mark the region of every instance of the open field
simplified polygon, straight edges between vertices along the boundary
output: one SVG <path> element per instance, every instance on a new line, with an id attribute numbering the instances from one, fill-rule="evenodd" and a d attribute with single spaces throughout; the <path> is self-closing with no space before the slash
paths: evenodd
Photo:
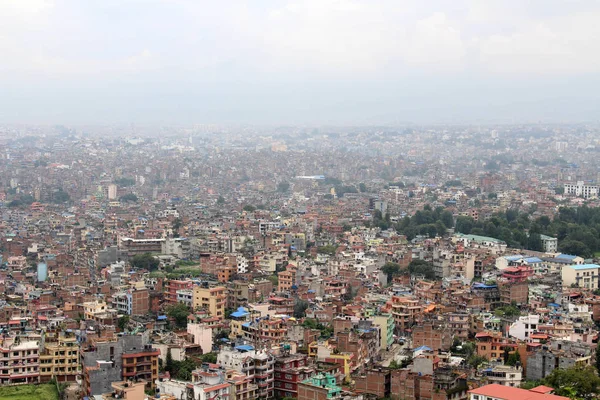
<path id="1" fill-rule="evenodd" d="M 55 386 L 51 384 L 41 384 L 39 385 L 24 385 L 14 386 L 0 387 L 0 400 L 58 400 L 58 394 Z"/>

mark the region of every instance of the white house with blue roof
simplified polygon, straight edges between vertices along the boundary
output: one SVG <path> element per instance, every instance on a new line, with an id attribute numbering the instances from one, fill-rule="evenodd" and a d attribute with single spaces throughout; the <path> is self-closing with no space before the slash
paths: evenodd
<path id="1" fill-rule="evenodd" d="M 577 265 L 564 265 L 561 272 L 562 280 L 562 287 L 569 287 L 573 286 L 593 290 L 598 289 L 598 284 L 600 269 L 600 265 L 594 264 L 581 264 Z"/>

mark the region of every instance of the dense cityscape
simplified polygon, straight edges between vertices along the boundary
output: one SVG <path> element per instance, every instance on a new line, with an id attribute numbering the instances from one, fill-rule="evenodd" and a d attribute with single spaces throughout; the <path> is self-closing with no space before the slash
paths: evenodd
<path id="1" fill-rule="evenodd" d="M 13 391 L 22 398 L 210 400 L 448 399 L 455 400 L 596 398 L 600 393 L 600 171 L 597 161 L 600 150 L 600 127 L 596 124 L 536 124 L 508 125 L 300 126 L 200 125 L 0 125 L 0 318 L 1 340 L 0 397 Z"/>

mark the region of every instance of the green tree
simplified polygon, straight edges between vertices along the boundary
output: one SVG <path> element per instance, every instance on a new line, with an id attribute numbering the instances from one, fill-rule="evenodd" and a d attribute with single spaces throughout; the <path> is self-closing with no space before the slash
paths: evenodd
<path id="1" fill-rule="evenodd" d="M 456 220 L 455 230 L 460 233 L 467 234 L 471 233 L 472 230 L 474 226 L 475 221 L 471 217 L 467 216 L 459 216 Z"/>
<path id="2" fill-rule="evenodd" d="M 521 361 L 519 353 L 517 349 L 515 352 L 509 354 L 506 361 L 505 360 L 505 364 L 511 366 L 515 366 Z"/>
<path id="3" fill-rule="evenodd" d="M 381 271 L 387 274 L 387 278 L 388 282 L 392 281 L 394 276 L 399 274 L 401 272 L 400 265 L 397 263 L 392 262 L 388 262 L 381 267 Z"/>
<path id="4" fill-rule="evenodd" d="M 337 250 L 337 246 L 333 245 L 326 245 L 317 248 L 317 252 L 319 253 L 331 255 L 335 255 L 335 254 Z"/>
<path id="5" fill-rule="evenodd" d="M 226 202 L 225 201 L 224 197 L 220 195 L 217 200 L 216 203 L 218 205 L 222 205 Z"/>
<path id="6" fill-rule="evenodd" d="M 308 302 L 304 300 L 297 300 L 294 305 L 294 317 L 298 319 L 305 317 L 305 313 L 309 306 Z"/>
<path id="7" fill-rule="evenodd" d="M 596 368 L 599 373 L 600 373 L 600 342 L 599 342 L 596 348 L 596 358 L 595 363 L 596 361 Z"/>
<path id="8" fill-rule="evenodd" d="M 208 363 L 212 363 L 213 364 L 217 362 L 217 354 L 212 352 L 204 354 L 201 357 L 202 362 Z"/>
<path id="9" fill-rule="evenodd" d="M 417 259 L 412 261 L 409 265 L 409 271 L 411 275 L 423 275 L 427 279 L 432 280 L 436 278 L 434 269 L 433 264 L 424 260 Z"/>
<path id="10" fill-rule="evenodd" d="M 588 257 L 592 255 L 590 248 L 580 241 L 574 240 L 565 240 L 559 243 L 559 250 L 564 253 L 568 254 L 577 255 L 584 257 Z"/>
<path id="11" fill-rule="evenodd" d="M 540 234 L 538 233 L 530 233 L 528 238 L 527 247 L 529 250 L 538 251 L 542 251 L 544 250 L 543 245 Z"/>
<path id="12" fill-rule="evenodd" d="M 544 384 L 554 388 L 556 395 L 563 396 L 574 396 L 578 398 L 587 399 L 596 398 L 600 391 L 600 378 L 596 373 L 595 367 L 590 366 L 584 367 L 573 367 L 564 369 L 556 368 L 543 380 Z"/>
<path id="13" fill-rule="evenodd" d="M 443 223 L 446 228 L 452 228 L 454 227 L 454 223 L 453 216 L 451 212 L 447 210 L 446 210 L 441 213 L 440 217 L 440 221 Z"/>
<path id="14" fill-rule="evenodd" d="M 133 268 L 138 269 L 146 269 L 149 271 L 155 271 L 160 266 L 160 261 L 149 253 L 140 254 L 136 255 L 129 261 Z"/>
<path id="15" fill-rule="evenodd" d="M 257 209 L 254 206 L 250 205 L 245 205 L 243 208 L 244 211 L 249 212 L 253 212 Z"/>
<path id="16" fill-rule="evenodd" d="M 277 186 L 277 191 L 281 193 L 284 193 L 288 191 L 290 187 L 290 184 L 287 182 L 280 182 Z"/>
<path id="17" fill-rule="evenodd" d="M 133 193 L 129 193 L 120 197 L 120 202 L 129 203 L 127 202 L 132 202 L 134 203 L 138 201 L 138 197 L 134 194 Z"/>
<path id="18" fill-rule="evenodd" d="M 185 328 L 187 325 L 187 317 L 189 316 L 190 312 L 189 308 L 183 303 L 177 303 L 166 308 L 167 315 L 173 318 L 178 328 Z"/>
<path id="19" fill-rule="evenodd" d="M 365 184 L 361 182 L 359 185 L 359 189 L 361 193 L 367 192 L 367 188 Z"/>
<path id="20" fill-rule="evenodd" d="M 471 367 L 476 368 L 477 368 L 482 364 L 488 361 L 485 357 L 475 354 L 473 354 L 467 361 L 467 362 Z"/>
<path id="21" fill-rule="evenodd" d="M 169 348 L 167 348 L 166 360 L 164 370 L 172 374 L 173 372 L 174 374 L 174 361 L 171 353 L 171 349 Z"/>
<path id="22" fill-rule="evenodd" d="M 118 318 L 118 326 L 120 331 L 123 332 L 124 332 L 128 324 L 130 319 L 129 315 L 124 315 Z"/>
<path id="23" fill-rule="evenodd" d="M 52 202 L 58 204 L 66 203 L 70 201 L 70 197 L 68 193 L 62 190 L 64 189 L 60 188 L 59 189 L 53 192 L 52 195 Z"/>
<path id="24" fill-rule="evenodd" d="M 122 187 L 127 187 L 135 185 L 135 179 L 131 178 L 127 178 L 123 177 L 123 178 L 116 179 L 112 182 Z"/>

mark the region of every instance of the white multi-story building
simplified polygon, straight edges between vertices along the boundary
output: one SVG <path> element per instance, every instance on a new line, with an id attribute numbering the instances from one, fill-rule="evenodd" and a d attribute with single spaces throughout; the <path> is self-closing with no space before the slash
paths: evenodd
<path id="1" fill-rule="evenodd" d="M 529 341 L 531 334 L 537 331 L 540 321 L 540 315 L 528 315 L 519 317 L 514 323 L 512 323 L 509 329 L 509 335 L 520 340 L 525 341 Z"/>
<path id="2" fill-rule="evenodd" d="M 558 239 L 545 235 L 540 235 L 542 243 L 543 248 L 546 253 L 556 253 L 558 250 Z"/>
<path id="3" fill-rule="evenodd" d="M 176 291 L 177 298 L 177 302 L 179 303 L 183 303 L 191 307 L 193 304 L 193 291 L 190 289 L 180 289 Z"/>
<path id="4" fill-rule="evenodd" d="M 498 384 L 504 386 L 514 387 L 518 387 L 521 385 L 522 377 L 522 368 L 518 367 L 503 365 L 497 365 L 484 371 L 484 375 L 487 379 L 490 384 Z"/>
<path id="5" fill-rule="evenodd" d="M 212 400 L 219 399 L 226 400 L 230 399 L 231 389 L 231 384 L 227 382 L 225 372 L 221 369 L 207 367 L 192 371 L 192 382 L 181 381 L 168 379 L 161 379 L 156 381 L 156 386 L 159 393 L 173 396 L 178 399 Z"/>
<path id="6" fill-rule="evenodd" d="M 237 266 L 237 273 L 240 274 L 244 274 L 248 272 L 248 261 L 244 256 L 240 255 L 239 254 L 236 258 Z"/>
<path id="7" fill-rule="evenodd" d="M 575 184 L 564 184 L 564 193 L 568 195 L 572 195 L 585 198 L 598 197 L 600 190 L 600 186 L 590 185 L 586 185 L 583 181 L 579 181 Z"/>
<path id="8" fill-rule="evenodd" d="M 258 385 L 258 393 L 259 397 L 270 398 L 274 397 L 274 369 L 275 359 L 273 355 L 266 351 L 256 351 L 251 345 L 242 345 L 231 349 L 221 349 L 218 355 L 218 363 L 226 369 L 233 369 L 246 375 L 253 383 Z"/>
<path id="9" fill-rule="evenodd" d="M 116 200 L 117 198 L 117 185 L 113 184 L 109 184 L 107 189 L 108 195 L 108 199 L 111 200 Z"/>

